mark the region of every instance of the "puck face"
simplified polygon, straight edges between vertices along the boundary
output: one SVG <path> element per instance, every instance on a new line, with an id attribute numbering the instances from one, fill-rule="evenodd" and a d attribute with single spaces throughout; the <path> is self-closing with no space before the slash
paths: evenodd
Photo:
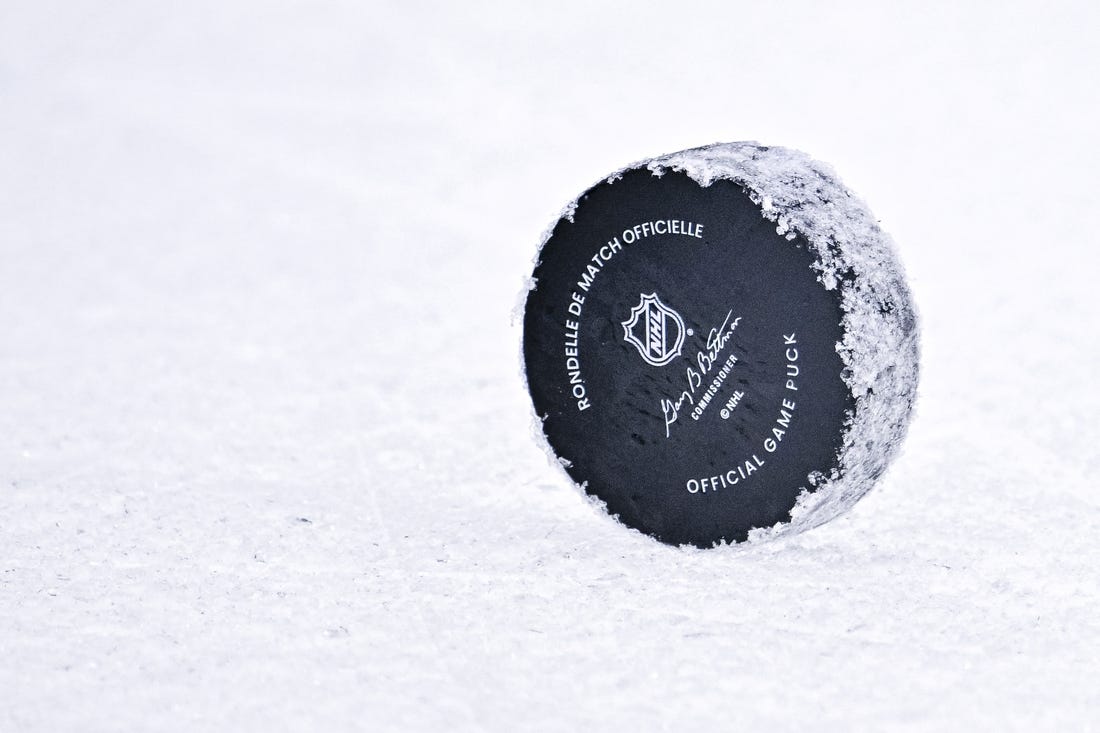
<path id="1" fill-rule="evenodd" d="M 837 470 L 844 428 L 855 401 L 841 377 L 843 365 L 835 347 L 842 337 L 839 290 L 825 290 L 813 268 L 814 256 L 803 241 L 781 237 L 738 183 L 721 179 L 704 188 L 683 173 L 665 172 L 661 177 L 641 168 L 594 187 L 579 199 L 572 221 L 561 218 L 541 252 L 524 312 L 524 358 L 529 389 L 546 438 L 571 477 L 624 523 L 667 543 L 706 546 L 745 540 L 749 531 L 787 521 L 798 496 Z"/>

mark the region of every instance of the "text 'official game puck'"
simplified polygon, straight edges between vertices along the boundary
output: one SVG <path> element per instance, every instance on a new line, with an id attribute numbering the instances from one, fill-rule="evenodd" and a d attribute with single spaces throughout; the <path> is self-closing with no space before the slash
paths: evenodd
<path id="1" fill-rule="evenodd" d="M 739 142 L 694 149 L 640 163 L 606 178 L 578 198 L 549 232 L 540 251 L 524 310 L 523 351 L 528 387 L 547 442 L 571 478 L 624 523 L 667 543 L 706 546 L 779 534 L 816 525 L 849 508 L 881 474 L 903 439 L 917 384 L 917 322 L 907 286 L 890 241 L 867 210 L 826 167 L 795 151 Z"/>

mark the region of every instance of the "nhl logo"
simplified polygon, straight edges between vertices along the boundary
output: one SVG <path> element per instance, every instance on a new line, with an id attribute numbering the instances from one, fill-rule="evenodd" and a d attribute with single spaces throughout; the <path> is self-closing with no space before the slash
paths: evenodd
<path id="1" fill-rule="evenodd" d="M 645 361 L 652 366 L 664 366 L 680 355 L 685 333 L 684 323 L 678 313 L 661 302 L 656 293 L 641 295 L 640 303 L 632 309 L 630 318 L 622 323 L 625 341 L 633 345 Z"/>

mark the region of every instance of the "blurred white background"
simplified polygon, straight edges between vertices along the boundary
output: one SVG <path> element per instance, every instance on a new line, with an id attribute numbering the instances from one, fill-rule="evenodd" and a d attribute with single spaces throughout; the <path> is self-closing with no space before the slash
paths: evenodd
<path id="1" fill-rule="evenodd" d="M 1100 585 L 1096 334 L 1099 12 L 1092 3 L 555 3 L 551 4 L 6 2 L 0 21 L 0 731 L 271 730 L 885 729 L 1086 729 L 1100 718 Z M 530 409 L 518 373 L 519 330 L 509 320 L 541 234 L 565 203 L 600 177 L 639 158 L 712 142 L 747 139 L 799 148 L 829 163 L 865 198 L 898 242 L 924 321 L 922 400 L 902 458 L 852 513 L 808 534 L 757 547 L 693 553 L 659 545 L 593 510 L 546 460 L 529 432 Z"/>

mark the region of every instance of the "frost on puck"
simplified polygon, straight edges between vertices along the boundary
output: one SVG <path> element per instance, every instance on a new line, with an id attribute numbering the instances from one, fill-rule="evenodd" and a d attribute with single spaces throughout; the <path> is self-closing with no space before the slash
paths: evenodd
<path id="1" fill-rule="evenodd" d="M 905 433 L 918 382 L 918 330 L 914 307 L 893 245 L 864 204 L 844 187 L 829 168 L 794 150 L 735 142 L 688 150 L 635 164 L 604 179 L 572 202 L 544 237 L 523 312 L 523 354 L 527 383 L 544 440 L 572 479 L 623 523 L 667 543 L 706 546 L 770 537 L 815 526 L 848 509 L 868 491 L 896 453 Z"/>

